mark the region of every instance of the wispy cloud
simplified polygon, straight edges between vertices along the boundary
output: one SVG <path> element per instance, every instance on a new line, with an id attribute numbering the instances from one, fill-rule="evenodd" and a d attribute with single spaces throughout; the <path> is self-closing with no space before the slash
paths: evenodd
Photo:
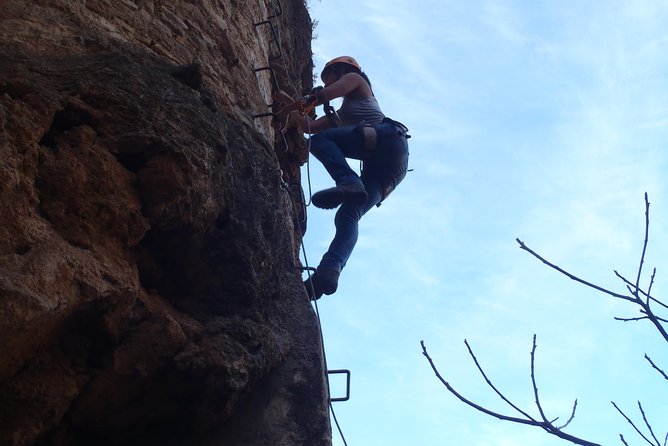
<path id="1" fill-rule="evenodd" d="M 319 37 L 314 44 L 317 62 L 345 53 L 357 57 L 369 74 L 384 111 L 411 126 L 411 167 L 415 169 L 380 209 L 374 209 L 362 220 L 360 242 L 341 280 L 340 291 L 323 303 L 332 352 L 339 359 L 354 358 L 352 367 L 365 384 L 355 396 L 365 402 L 350 412 L 354 431 L 371 444 L 558 445 L 559 441 L 522 427 L 511 427 L 468 410 L 447 395 L 421 361 L 416 342 L 425 339 L 450 379 L 472 395 L 492 404 L 461 342 L 467 337 L 503 388 L 519 398 L 532 397 L 527 368 L 532 334 L 538 333 L 541 391 L 554 416 L 567 416 L 573 396 L 581 398 L 582 411 L 572 429 L 596 441 L 618 441 L 610 428 L 621 421 L 608 411 L 609 399 L 623 390 L 624 376 L 644 376 L 632 356 L 637 345 L 653 347 L 651 327 L 617 323 L 611 317 L 633 313 L 635 309 L 574 283 L 517 248 L 513 238 L 518 237 L 552 261 L 595 283 L 623 289 L 611 269 L 633 276 L 638 263 L 644 227 L 643 192 L 650 193 L 652 220 L 648 265 L 661 267 L 668 244 L 668 153 L 665 146 L 668 136 L 668 4 L 662 1 L 610 1 L 604 9 L 596 2 L 558 2 L 426 1 L 417 7 L 409 1 L 319 2 Z M 371 412 L 383 413 L 411 432 L 410 441 L 367 435 L 367 424 L 357 422 Z M 323 250 L 331 237 L 333 214 L 315 210 L 308 225 L 317 250 Z M 382 412 L 373 399 L 388 391 Z M 667 417 L 665 404 L 654 410 L 654 416 Z M 657 293 L 664 291 L 661 279 L 654 285 Z M 374 422 L 387 424 L 378 413 Z M 640 393 L 644 385 L 632 383 Z"/>
<path id="2" fill-rule="evenodd" d="M 506 4 L 496 2 L 488 1 L 483 4 L 482 11 L 482 23 L 490 28 L 494 37 L 503 39 L 516 44 L 527 44 L 531 39 L 522 30 L 521 18 L 517 13 Z"/>

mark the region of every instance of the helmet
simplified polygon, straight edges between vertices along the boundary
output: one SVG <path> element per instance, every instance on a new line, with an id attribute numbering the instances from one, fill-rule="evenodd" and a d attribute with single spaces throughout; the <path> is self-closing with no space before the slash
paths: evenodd
<path id="1" fill-rule="evenodd" d="M 340 63 L 347 64 L 354 67 L 361 72 L 361 68 L 359 64 L 353 57 L 347 56 L 341 56 L 336 58 L 335 58 L 326 63 L 326 64 L 322 71 L 321 76 L 327 69 L 335 64 Z"/>

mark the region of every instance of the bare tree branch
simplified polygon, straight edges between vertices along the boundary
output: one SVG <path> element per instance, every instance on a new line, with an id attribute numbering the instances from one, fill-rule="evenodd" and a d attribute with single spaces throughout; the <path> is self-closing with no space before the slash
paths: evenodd
<path id="1" fill-rule="evenodd" d="M 517 239 L 521 249 L 525 250 L 545 264 L 567 276 L 571 279 L 616 298 L 632 302 L 638 305 L 643 316 L 628 318 L 615 317 L 615 320 L 627 322 L 632 321 L 649 320 L 659 332 L 664 339 L 668 342 L 668 334 L 662 323 L 668 323 L 666 319 L 659 317 L 652 311 L 651 304 L 653 302 L 667 309 L 668 305 L 650 296 L 655 279 L 656 267 L 652 272 L 647 292 L 640 289 L 640 282 L 645 261 L 649 236 L 649 202 L 647 194 L 645 194 L 645 227 L 643 244 L 635 285 L 615 270 L 615 274 L 627 285 L 630 296 L 620 294 L 579 278 L 547 260 L 526 246 L 521 240 Z M 650 441 L 613 401 L 614 406 L 633 428 L 652 446 L 661 446 L 648 421 L 640 403 L 638 403 L 644 421 L 655 442 Z M 661 370 L 646 356 L 654 368 L 661 373 L 664 378 L 668 379 L 665 373 Z M 622 443 L 627 444 L 621 435 Z"/>
<path id="2" fill-rule="evenodd" d="M 629 417 L 619 408 L 615 402 L 611 401 L 612 404 L 615 408 L 626 420 L 636 431 L 646 442 L 653 446 L 655 446 L 639 429 Z"/>
<path id="3" fill-rule="evenodd" d="M 625 318 L 615 316 L 615 320 L 627 322 L 649 320 L 659 332 L 663 339 L 668 342 L 668 332 L 662 323 L 668 323 L 668 319 L 655 315 L 651 304 L 656 304 L 664 309 L 668 309 L 668 305 L 650 295 L 655 282 L 656 268 L 653 268 L 646 292 L 640 288 L 647 251 L 649 236 L 649 211 L 650 205 L 647 192 L 645 194 L 645 225 L 643 245 L 634 284 L 614 269 L 615 275 L 624 282 L 629 293 L 628 295 L 618 293 L 583 279 L 550 262 L 527 246 L 518 237 L 516 240 L 522 250 L 526 251 L 546 265 L 574 281 L 613 297 L 637 304 L 642 316 Z M 534 333 L 530 367 L 534 399 L 540 418 L 532 416 L 511 402 L 489 379 L 467 341 L 465 343 L 469 353 L 485 381 L 500 398 L 523 417 L 518 417 L 506 415 L 490 410 L 466 398 L 459 393 L 441 376 L 432 359 L 427 352 L 424 342 L 421 342 L 423 352 L 437 377 L 451 393 L 461 401 L 481 412 L 504 421 L 538 427 L 553 435 L 576 444 L 587 446 L 601 446 L 595 443 L 567 434 L 563 430 L 574 419 L 577 407 L 577 399 L 575 400 L 570 418 L 560 428 L 553 425 L 559 418 L 548 420 L 540 399 L 535 370 L 537 343 Z M 652 446 L 662 446 L 655 433 L 640 402 L 638 406 L 649 435 L 645 435 L 635 423 L 612 401 L 612 405 L 646 442 Z M 645 353 L 645 360 L 668 381 L 668 374 L 661 369 Z M 629 446 L 624 436 L 620 434 L 620 440 L 625 446 Z M 668 446 L 668 432 L 662 444 Z"/>
<path id="4" fill-rule="evenodd" d="M 574 419 L 577 407 L 577 398 L 574 402 L 574 403 L 571 415 L 567 421 L 566 422 L 566 423 L 561 426 L 558 427 L 559 430 L 561 430 L 568 426 L 573 420 Z"/>
<path id="5" fill-rule="evenodd" d="M 655 435 L 653 429 L 646 416 L 646 414 L 639 400 L 638 402 L 638 406 L 640 411 L 642 415 L 642 417 L 654 441 L 656 446 L 661 446 L 661 444 Z"/>
<path id="6" fill-rule="evenodd" d="M 546 418 L 542 406 L 539 399 L 539 395 L 538 388 L 536 383 L 535 374 L 535 353 L 537 346 L 536 340 L 536 336 L 534 333 L 533 338 L 533 344 L 531 354 L 531 377 L 534 393 L 536 405 L 543 420 L 551 425 L 558 420 L 558 417 L 553 420 L 549 421 Z M 561 430 L 569 425 L 574 418 L 577 406 L 577 398 L 574 403 L 571 415 L 565 424 L 559 427 L 553 427 L 558 430 Z"/>
<path id="7" fill-rule="evenodd" d="M 627 285 L 627 289 L 631 290 L 634 285 L 633 283 L 629 281 L 626 277 L 622 276 L 617 270 L 613 270 L 614 274 L 620 279 Z M 639 290 L 640 293 L 646 296 L 648 295 L 642 290 Z"/>
<path id="8" fill-rule="evenodd" d="M 649 208 L 650 204 L 648 200 L 648 195 L 646 191 L 644 196 L 645 200 L 645 233 L 642 252 L 640 262 L 638 269 L 636 282 L 635 285 L 635 296 L 639 299 L 639 287 L 643 266 L 645 258 L 648 241 L 649 227 Z"/>
<path id="9" fill-rule="evenodd" d="M 533 418 L 525 414 L 500 393 L 482 371 L 478 365 L 478 367 L 488 383 L 502 399 L 528 418 L 527 419 L 508 416 L 490 410 L 469 400 L 456 391 L 441 375 L 427 351 L 424 341 L 421 341 L 422 350 L 436 376 L 446 388 L 450 392 L 467 405 L 481 412 L 501 420 L 508 421 L 515 423 L 539 427 L 551 434 L 567 441 L 584 446 L 601 446 L 600 444 L 591 442 L 566 433 L 556 427 L 542 415 L 543 410 L 536 397 L 537 404 L 544 421 L 538 421 Z M 469 346 L 468 348 L 477 365 L 478 362 Z M 534 384 L 534 389 L 537 394 L 537 387 L 532 373 L 532 380 Z M 535 335 L 534 337 L 534 351 L 535 349 Z"/>
<path id="10" fill-rule="evenodd" d="M 483 407 L 469 400 L 457 392 L 441 375 L 427 351 L 424 341 L 421 341 L 421 343 L 423 354 L 429 362 L 436 376 L 447 389 L 461 401 L 477 410 L 486 414 L 502 420 L 509 421 L 521 424 L 535 425 L 535 421 L 508 416 L 497 413 Z"/>
<path id="11" fill-rule="evenodd" d="M 645 359 L 650 363 L 652 367 L 660 373 L 664 378 L 664 379 L 668 380 L 668 375 L 661 369 L 655 365 L 655 364 L 647 354 L 644 355 Z M 667 433 L 667 437 L 668 439 L 668 435 Z"/>
<path id="12" fill-rule="evenodd" d="M 624 322 L 639 321 L 649 319 L 647 316 L 644 316 L 640 317 L 630 318 L 614 317 L 615 320 Z"/>
<path id="13" fill-rule="evenodd" d="M 653 268 L 652 274 L 651 275 L 650 282 L 647 293 L 646 292 L 647 299 L 648 297 L 647 305 L 649 305 L 649 300 L 654 300 L 659 303 L 665 307 L 668 307 L 668 306 L 665 305 L 658 301 L 657 301 L 651 297 L 651 290 L 653 286 L 655 279 L 656 272 L 656 268 Z"/>
<path id="14" fill-rule="evenodd" d="M 520 246 L 520 248 L 526 251 L 548 266 L 563 274 L 573 280 L 580 283 L 614 297 L 632 302 L 637 303 L 635 298 L 617 293 L 584 280 L 566 271 L 554 264 L 548 261 L 534 251 L 529 248 L 518 238 L 516 240 Z"/>
<path id="15" fill-rule="evenodd" d="M 668 305 L 657 299 L 653 297 L 650 297 L 650 300 L 665 308 L 666 309 L 668 309 Z"/>
<path id="16" fill-rule="evenodd" d="M 534 393 L 535 401 L 538 410 L 543 421 L 547 423 L 550 423 L 545 416 L 544 412 L 539 399 L 538 390 L 535 377 L 535 352 L 537 347 L 536 340 L 536 336 L 534 333 L 533 338 L 533 344 L 531 354 L 531 379 Z"/>
<path id="17" fill-rule="evenodd" d="M 473 360 L 476 366 L 488 385 L 489 385 L 500 398 L 514 409 L 523 415 L 530 421 L 536 421 L 534 418 L 522 410 L 514 404 L 501 393 L 495 386 L 487 376 L 474 353 L 467 340 L 464 341 L 469 353 Z"/>
<path id="18" fill-rule="evenodd" d="M 648 316 L 644 316 L 640 317 L 630 318 L 614 317 L 615 320 L 625 322 L 633 321 L 650 320 L 651 322 L 651 318 Z M 665 319 L 660 317 L 654 316 L 654 320 L 655 319 L 660 322 L 668 323 L 668 319 Z"/>
<path id="19" fill-rule="evenodd" d="M 582 279 L 568 272 L 556 265 L 550 262 L 529 248 L 518 238 L 516 240 L 520 246 L 520 248 L 528 252 L 545 264 L 575 281 L 597 290 L 614 297 L 634 303 L 640 306 L 643 313 L 647 314 L 647 319 L 652 322 L 652 323 L 664 339 L 668 342 L 668 333 L 661 323 L 666 321 L 665 320 L 657 317 L 653 312 L 649 305 L 635 293 L 633 297 L 617 293 Z M 642 261 L 644 263 L 644 256 Z"/>
<path id="20" fill-rule="evenodd" d="M 651 289 L 654 282 L 656 271 L 655 267 L 652 274 L 649 288 L 646 293 L 643 289 L 638 290 L 642 295 L 646 297 L 650 300 L 667 309 L 668 309 L 668 305 L 657 299 L 651 296 L 650 295 Z M 627 290 L 628 288 L 631 293 L 632 291 L 631 287 L 634 285 L 630 281 L 620 274 L 617 270 L 613 270 L 616 276 L 622 280 L 627 286 Z"/>

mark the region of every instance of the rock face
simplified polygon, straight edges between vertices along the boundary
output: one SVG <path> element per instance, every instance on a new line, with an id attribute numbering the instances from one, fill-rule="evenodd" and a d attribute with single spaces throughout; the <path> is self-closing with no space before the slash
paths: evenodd
<path id="1" fill-rule="evenodd" d="M 278 86 L 298 96 L 311 89 L 311 22 L 302 0 L 171 0 L 34 0 L 0 1 L 0 355 L 0 445 L 331 445 L 327 400 L 317 322 L 301 284 L 296 251 L 300 234 L 294 231 L 295 192 L 285 184 L 298 181 L 299 167 L 306 155 L 302 139 L 295 131 L 275 144 L 269 118 L 253 119 L 252 114 L 266 113 L 271 91 Z"/>

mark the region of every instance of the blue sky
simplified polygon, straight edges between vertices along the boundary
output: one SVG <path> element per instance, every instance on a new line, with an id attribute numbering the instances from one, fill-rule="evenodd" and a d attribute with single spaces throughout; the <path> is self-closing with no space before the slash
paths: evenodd
<path id="1" fill-rule="evenodd" d="M 645 352 L 668 370 L 668 347 L 647 322 L 625 323 L 613 320 L 613 316 L 638 316 L 634 305 L 612 299 L 568 280 L 518 248 L 517 237 L 550 260 L 584 278 L 623 293 L 624 289 L 613 270 L 635 279 L 643 239 L 645 191 L 651 202 L 650 242 L 645 266 L 658 268 L 653 294 L 666 300 L 668 229 L 668 191 L 665 178 L 668 168 L 668 3 L 661 1 L 484 1 L 310 0 L 310 12 L 317 25 L 313 48 L 317 74 L 327 60 L 340 55 L 354 55 L 370 78 L 384 113 L 410 127 L 411 173 L 389 199 L 362 219 L 359 242 L 341 278 L 338 292 L 319 301 L 329 367 L 352 370 L 351 401 L 334 405 L 349 445 L 551 446 L 565 443 L 534 428 L 503 423 L 463 405 L 443 388 L 422 356 L 419 343 L 423 339 L 442 374 L 463 394 L 488 407 L 511 414 L 486 386 L 469 357 L 463 341 L 467 339 L 496 385 L 519 405 L 535 414 L 529 369 L 532 335 L 538 335 L 536 367 L 540 394 L 549 417 L 568 418 L 574 398 L 578 399 L 578 414 L 566 432 L 606 445 L 620 444 L 620 432 L 632 445 L 642 442 L 609 403 L 613 400 L 640 422 L 635 402 L 640 400 L 660 437 L 668 430 L 667 384 L 643 359 Z M 316 265 L 333 235 L 333 212 L 310 207 L 306 246 L 309 264 Z M 314 158 L 310 163 L 313 191 L 331 186 L 331 181 Z M 343 445 L 335 431 L 334 445 Z"/>

